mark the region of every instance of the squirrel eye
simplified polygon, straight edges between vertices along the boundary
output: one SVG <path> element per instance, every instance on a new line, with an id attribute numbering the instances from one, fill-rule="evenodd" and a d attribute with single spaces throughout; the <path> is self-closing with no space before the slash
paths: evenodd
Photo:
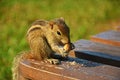
<path id="1" fill-rule="evenodd" d="M 62 35 L 61 34 L 58 30 L 57 33 L 58 35 Z"/>

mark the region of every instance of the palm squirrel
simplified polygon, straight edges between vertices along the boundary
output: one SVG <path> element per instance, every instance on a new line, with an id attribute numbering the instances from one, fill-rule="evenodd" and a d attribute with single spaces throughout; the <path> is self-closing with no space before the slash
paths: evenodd
<path id="1" fill-rule="evenodd" d="M 13 69 L 12 67 L 13 76 L 13 80 L 18 80 L 19 76 L 18 68 L 19 64 L 20 61 L 26 59 L 33 58 L 33 59 L 41 61 L 41 60 L 50 62 L 52 64 L 58 64 L 61 62 L 57 59 L 55 59 L 51 57 L 55 55 L 55 53 L 59 53 L 62 57 L 67 57 L 70 50 L 72 50 L 74 47 L 75 46 L 71 43 L 70 38 L 70 32 L 69 28 L 65 22 L 63 18 L 58 18 L 50 21 L 42 20 L 38 20 L 34 22 L 33 23 L 29 29 L 28 29 L 26 37 L 31 50 L 30 53 L 26 52 L 22 53 L 21 54 L 16 56 L 13 63 Z"/>

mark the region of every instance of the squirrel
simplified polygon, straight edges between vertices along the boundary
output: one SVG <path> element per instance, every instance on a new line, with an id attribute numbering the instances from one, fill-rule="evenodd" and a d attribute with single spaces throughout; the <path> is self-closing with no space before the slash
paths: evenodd
<path id="1" fill-rule="evenodd" d="M 16 56 L 13 62 L 13 66 L 12 70 L 13 74 L 13 80 L 18 80 L 19 76 L 18 68 L 19 64 L 20 61 L 26 59 L 31 59 L 31 58 L 36 60 L 43 61 L 41 60 L 46 61 L 52 64 L 58 64 L 61 62 L 57 59 L 52 57 L 57 53 L 58 53 L 63 57 L 67 57 L 69 52 L 73 49 L 74 49 L 74 45 L 71 43 L 70 36 L 70 32 L 69 28 L 65 22 L 63 18 L 58 18 L 50 21 L 42 20 L 38 20 L 34 22 L 33 23 L 29 29 L 28 30 L 26 35 L 27 41 L 29 45 L 31 50 L 29 54 L 29 52 L 20 53 L 22 54 Z M 26 78 L 25 80 L 27 80 Z"/>

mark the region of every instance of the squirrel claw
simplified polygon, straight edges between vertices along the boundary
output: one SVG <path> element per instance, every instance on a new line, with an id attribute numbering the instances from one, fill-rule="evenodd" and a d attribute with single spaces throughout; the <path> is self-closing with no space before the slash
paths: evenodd
<path id="1" fill-rule="evenodd" d="M 65 58 L 68 57 L 68 53 L 65 52 L 65 53 L 60 54 L 63 55 L 61 56 Z"/>
<path id="2" fill-rule="evenodd" d="M 48 62 L 51 64 L 60 64 L 60 61 L 57 59 L 47 59 L 47 63 Z"/>

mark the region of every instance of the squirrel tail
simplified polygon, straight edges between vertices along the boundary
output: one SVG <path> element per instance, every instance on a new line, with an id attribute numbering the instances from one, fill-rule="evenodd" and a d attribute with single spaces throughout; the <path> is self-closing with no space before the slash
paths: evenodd
<path id="1" fill-rule="evenodd" d="M 30 55 L 28 53 L 30 52 L 21 52 L 14 58 L 13 62 L 12 71 L 12 76 L 13 80 L 19 80 L 20 75 L 19 74 L 19 65 L 20 61 L 28 58 L 27 56 Z"/>

